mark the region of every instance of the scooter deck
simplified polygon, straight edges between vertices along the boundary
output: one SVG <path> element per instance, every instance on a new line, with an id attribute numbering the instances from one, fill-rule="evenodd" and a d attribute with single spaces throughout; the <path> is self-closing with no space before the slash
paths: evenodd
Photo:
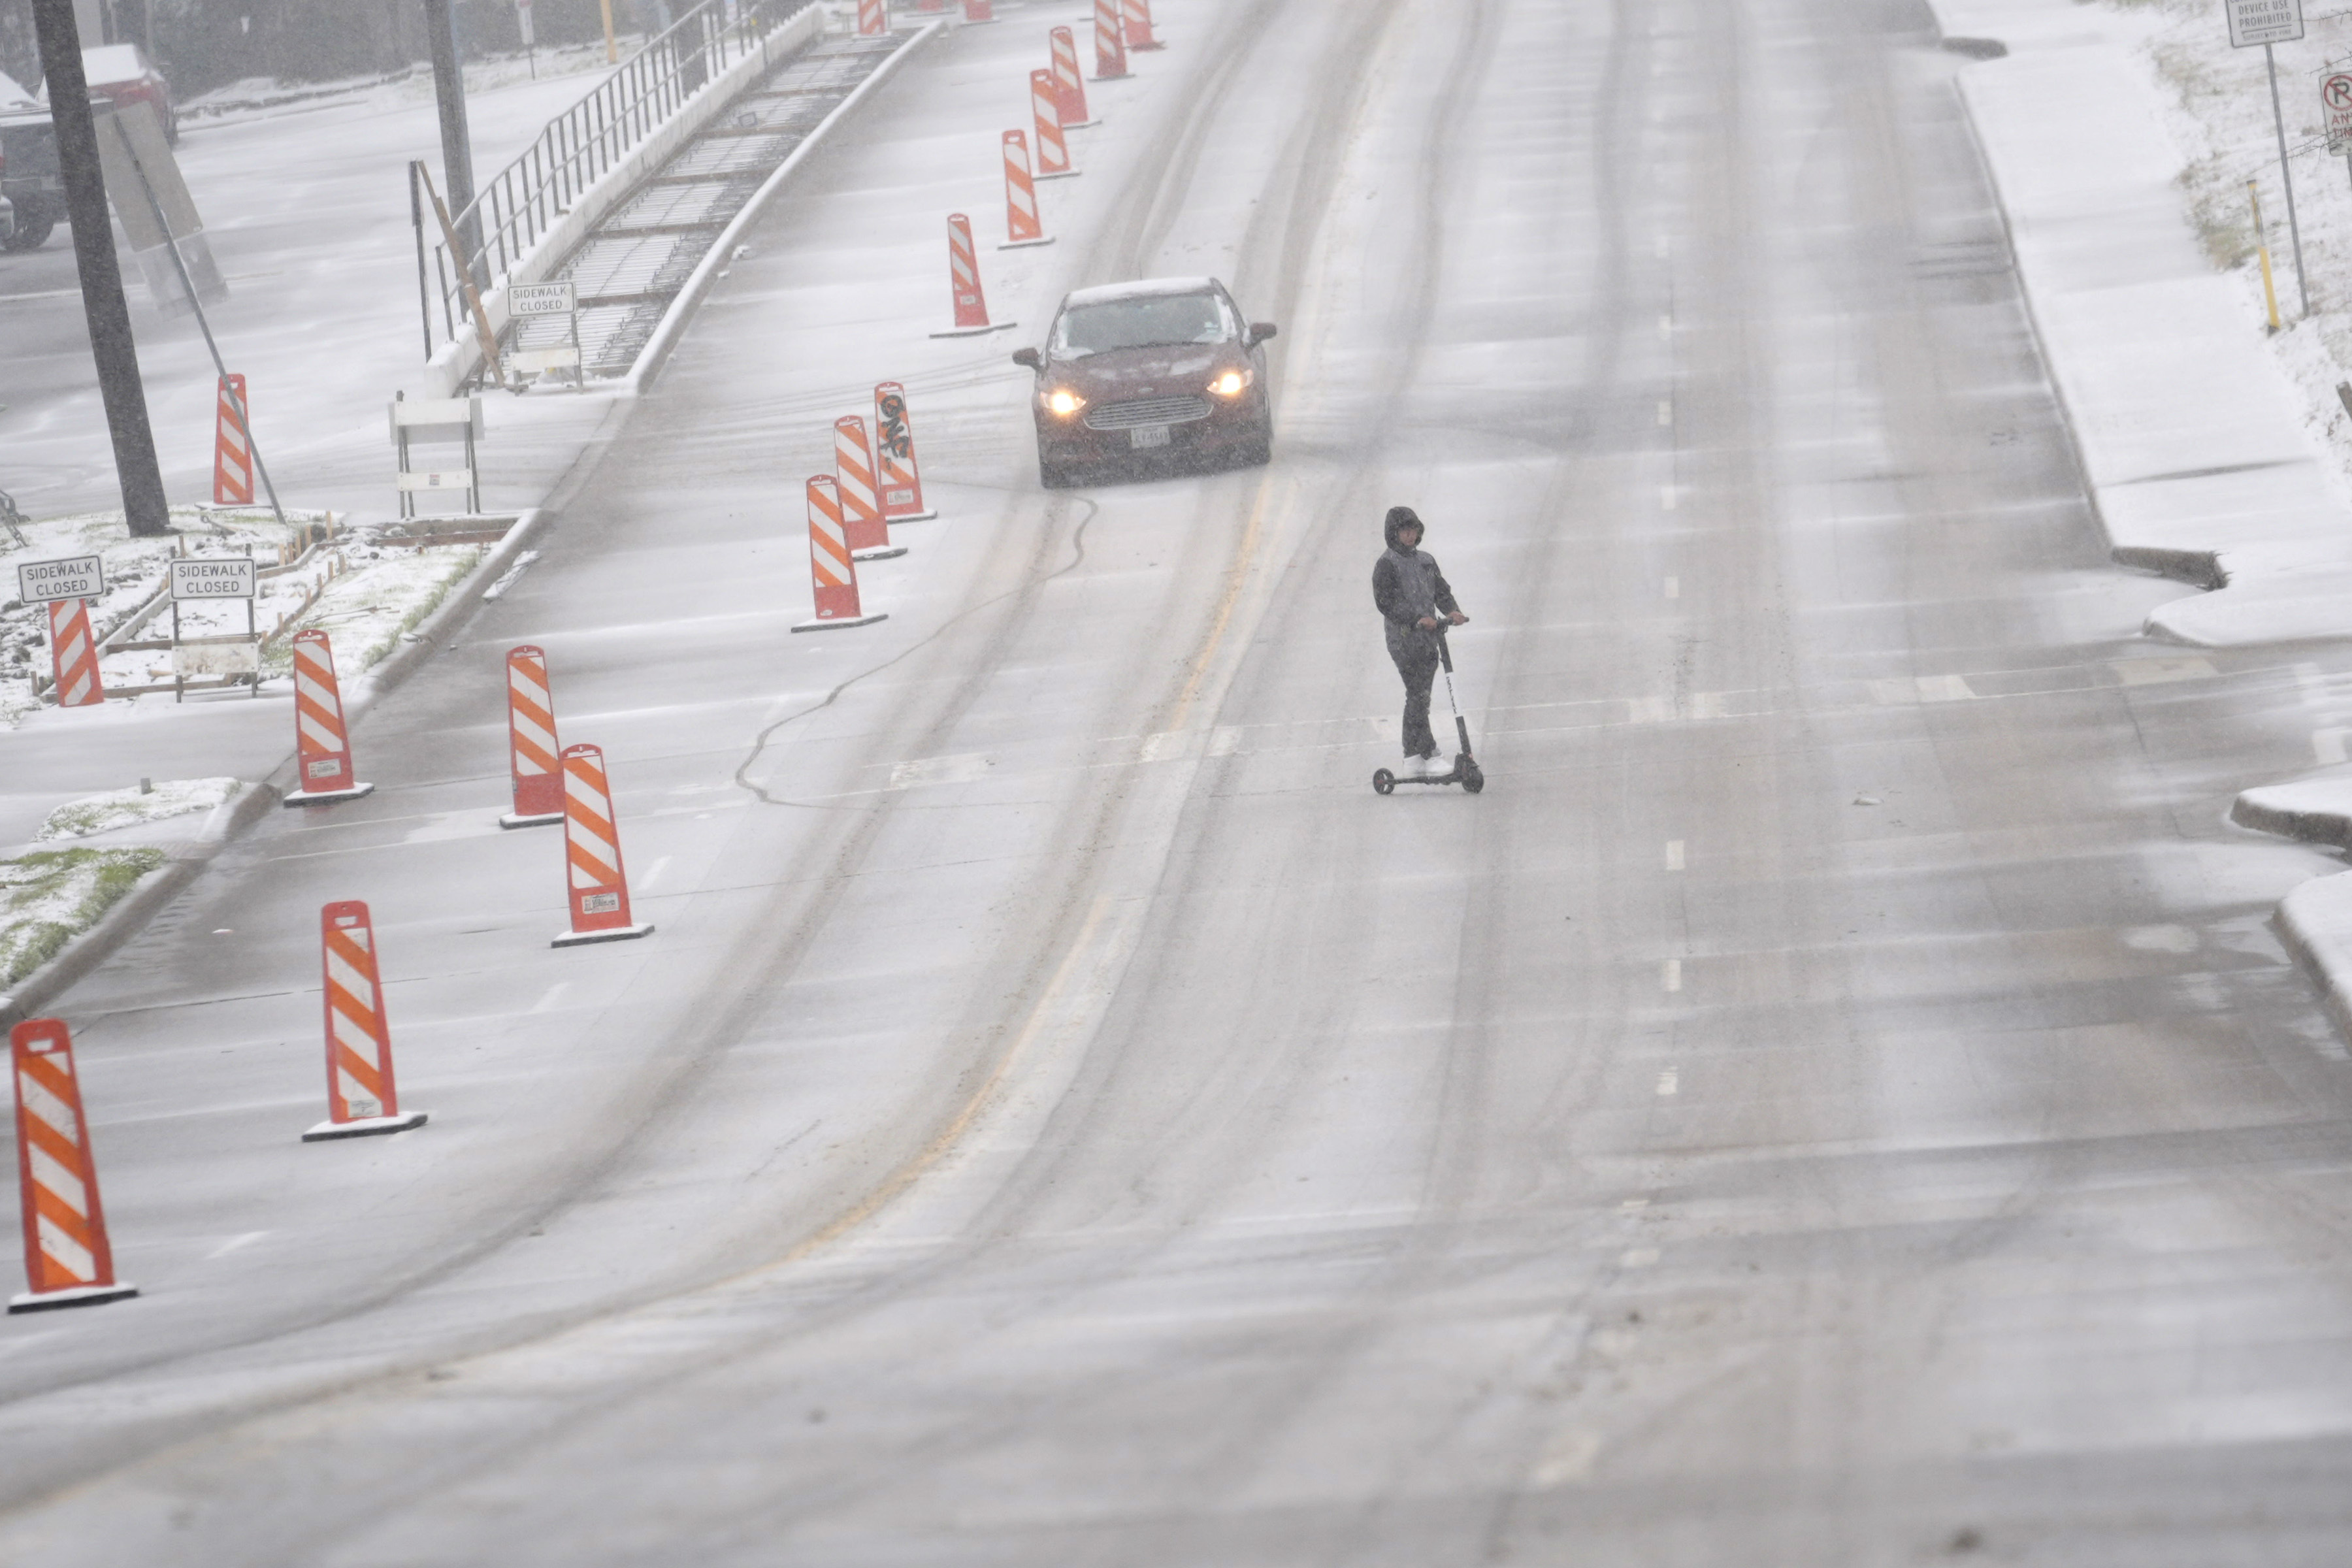
<path id="1" fill-rule="evenodd" d="M 1385 795 L 1391 794 L 1398 785 L 1462 785 L 1466 793 L 1476 794 L 1483 790 L 1484 775 L 1476 762 L 1466 751 L 1456 754 L 1453 768 L 1444 774 L 1423 775 L 1400 775 L 1385 768 L 1375 771 L 1372 782 L 1376 793 Z"/>

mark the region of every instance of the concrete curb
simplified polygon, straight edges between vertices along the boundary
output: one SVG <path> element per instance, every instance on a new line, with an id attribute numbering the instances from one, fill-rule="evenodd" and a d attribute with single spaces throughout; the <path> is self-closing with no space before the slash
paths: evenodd
<path id="1" fill-rule="evenodd" d="M 2338 775 L 2247 789 L 2235 797 L 2228 816 L 2238 826 L 2288 838 L 2352 850 L 2352 782 Z"/>
<path id="2" fill-rule="evenodd" d="M 2271 924 L 2285 949 L 2319 987 L 2323 1006 L 2343 1037 L 2352 1038 L 2352 872 L 2317 878 L 2290 891 L 2272 918 Z"/>
<path id="3" fill-rule="evenodd" d="M 651 385 L 693 319 L 719 272 L 726 268 L 741 235 L 761 216 L 771 200 L 804 161 L 864 100 L 894 74 L 914 49 L 947 28 L 944 16 L 925 26 L 900 46 L 839 103 L 835 105 L 761 185 L 719 234 L 670 305 L 628 374 L 618 384 L 625 394 L 640 394 Z"/>
<path id="4" fill-rule="evenodd" d="M 244 784 L 234 798 L 215 808 L 195 840 L 176 850 L 165 865 L 148 874 L 86 931 L 72 938 L 57 955 L 0 997 L 0 1026 L 10 1026 L 39 1013 L 54 999 L 114 953 L 195 879 L 220 850 L 278 804 L 280 792 L 267 784 Z"/>

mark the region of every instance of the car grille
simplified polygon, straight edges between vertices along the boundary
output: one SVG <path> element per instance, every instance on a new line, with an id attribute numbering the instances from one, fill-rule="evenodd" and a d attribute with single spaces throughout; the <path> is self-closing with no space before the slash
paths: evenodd
<path id="1" fill-rule="evenodd" d="M 1205 419 L 1212 410 L 1205 396 L 1192 395 L 1126 401 L 1092 406 L 1084 413 L 1084 423 L 1090 428 L 1097 430 L 1129 429 L 1139 426 L 1179 424 Z"/>

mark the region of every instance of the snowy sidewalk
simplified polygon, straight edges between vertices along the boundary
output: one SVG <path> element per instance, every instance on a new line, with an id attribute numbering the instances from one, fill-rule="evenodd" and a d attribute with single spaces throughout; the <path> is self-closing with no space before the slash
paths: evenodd
<path id="1" fill-rule="evenodd" d="M 2305 428 L 2299 397 L 2246 316 L 2231 279 L 2215 271 L 2193 234 L 2176 180 L 2186 162 L 2160 121 L 2156 89 L 2132 48 L 2143 24 L 2126 15 L 2051 0 L 1931 0 L 1946 37 L 1999 39 L 2010 54 L 1963 68 L 1958 80 L 2008 221 L 2021 280 L 2115 558 L 2217 589 L 2164 605 L 2147 618 L 2148 633 L 2200 647 L 2231 647 L 2352 635 L 2352 512 Z"/>

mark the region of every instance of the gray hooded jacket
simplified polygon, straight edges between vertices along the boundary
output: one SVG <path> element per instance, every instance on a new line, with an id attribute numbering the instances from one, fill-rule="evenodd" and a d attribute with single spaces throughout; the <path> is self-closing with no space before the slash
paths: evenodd
<path id="1" fill-rule="evenodd" d="M 1406 550 L 1400 544 L 1400 532 L 1404 527 L 1421 525 L 1418 517 L 1406 508 L 1394 508 L 1388 514 L 1383 530 L 1388 548 L 1376 563 L 1372 575 L 1373 601 L 1384 618 L 1387 646 L 1393 660 L 1436 661 L 1433 635 L 1419 629 L 1420 618 L 1457 613 L 1458 605 L 1433 557 L 1420 549 Z"/>

